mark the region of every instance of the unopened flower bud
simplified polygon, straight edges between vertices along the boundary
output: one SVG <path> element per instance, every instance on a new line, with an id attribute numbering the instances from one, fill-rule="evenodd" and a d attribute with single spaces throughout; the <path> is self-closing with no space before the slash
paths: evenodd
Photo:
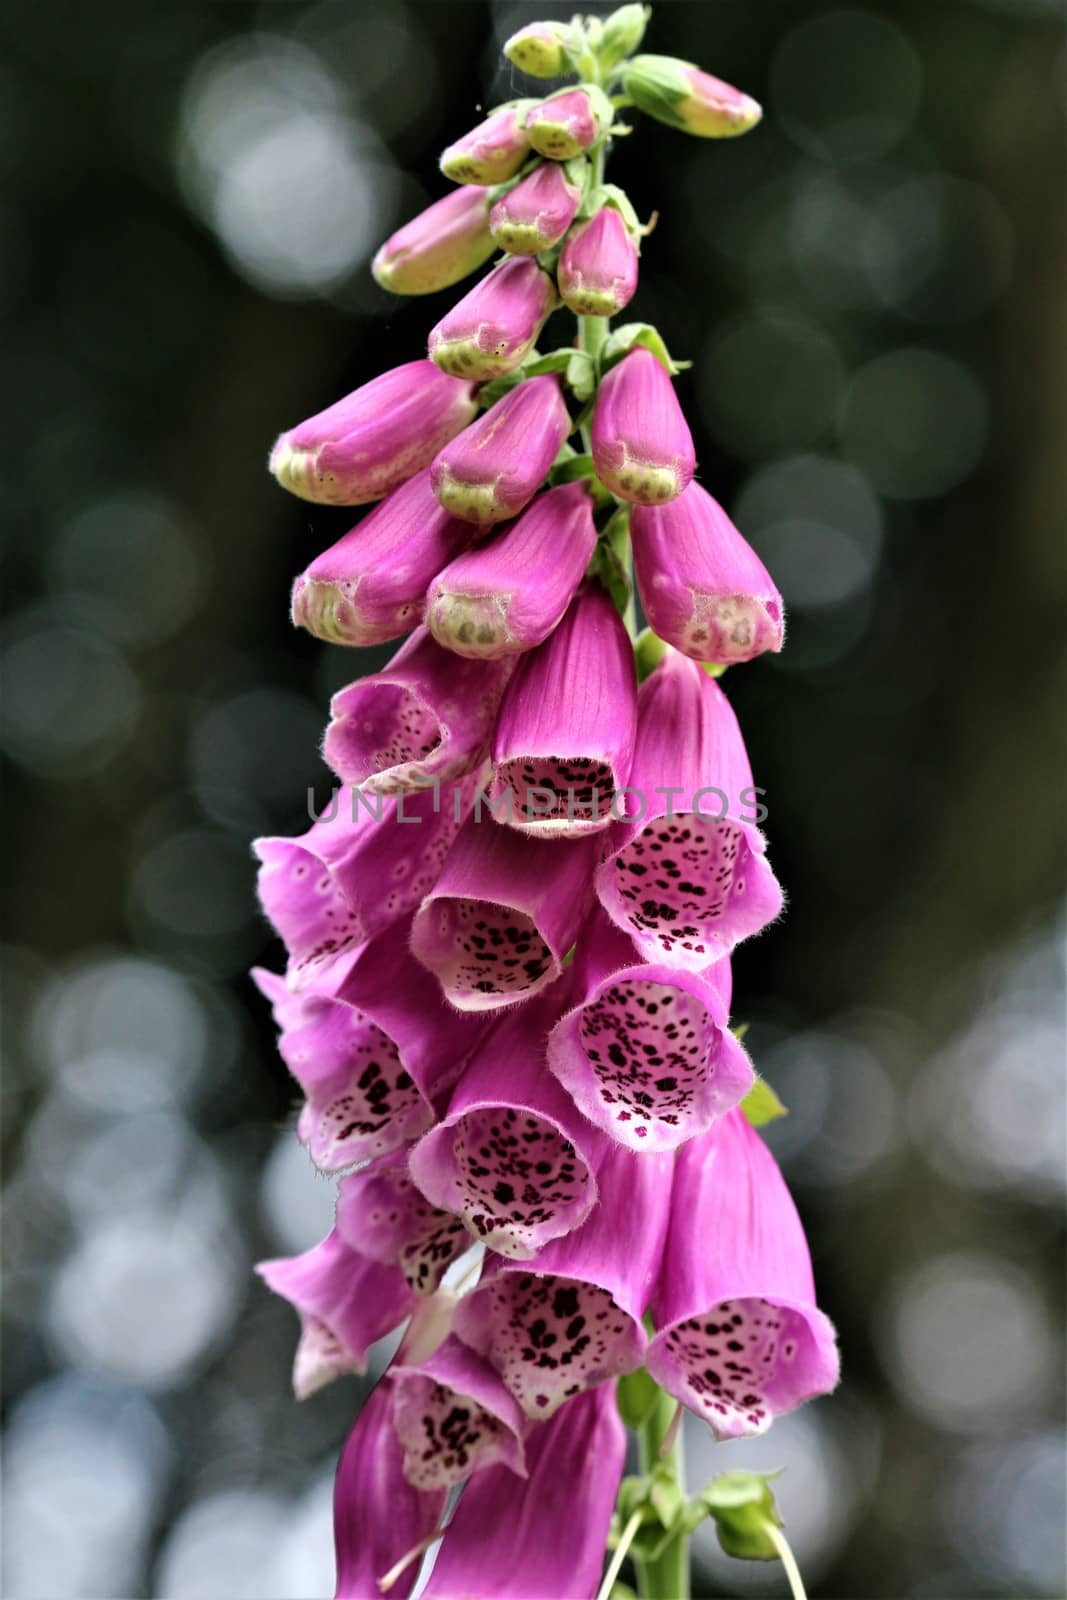
<path id="1" fill-rule="evenodd" d="M 645 4 L 631 3 L 622 6 L 604 19 L 600 46 L 598 53 L 602 71 L 616 65 L 638 49 L 642 41 L 652 9 Z"/>
<path id="2" fill-rule="evenodd" d="M 753 127 L 761 120 L 762 110 L 757 101 L 728 84 L 702 71 L 693 64 L 671 57 L 655 55 L 639 55 L 629 62 L 624 71 L 624 90 L 639 109 L 665 124 L 697 136 L 714 138 L 741 135 Z"/>
<path id="3" fill-rule="evenodd" d="M 665 368 L 647 348 L 637 345 L 604 377 L 598 390 L 591 431 L 592 453 L 600 480 L 615 494 L 628 501 L 645 505 L 660 504 L 672 500 L 686 489 L 695 471 L 695 456 L 692 438 Z"/>
<path id="4" fill-rule="evenodd" d="M 498 201 L 489 215 L 492 235 L 499 246 L 515 255 L 534 256 L 553 247 L 563 238 L 574 219 L 581 200 L 581 188 L 567 180 L 562 166 L 554 162 L 543 162 Z"/>
<path id="5" fill-rule="evenodd" d="M 477 409 L 473 384 L 449 377 L 428 360 L 418 360 L 388 371 L 279 437 L 271 452 L 269 468 L 282 487 L 305 500 L 332 505 L 359 505 L 381 498 L 428 464 L 439 449 L 471 420 Z"/>
<path id="6" fill-rule="evenodd" d="M 461 138 L 446 148 L 440 159 L 440 170 L 455 183 L 482 186 L 492 186 L 509 180 L 518 172 L 529 153 L 529 144 L 524 125 L 525 117 L 531 105 L 531 101 L 521 101 L 512 105 L 501 107 Z"/>
<path id="7" fill-rule="evenodd" d="M 586 85 L 581 88 L 564 90 L 536 104 L 527 114 L 526 129 L 530 144 L 542 156 L 557 161 L 569 160 L 594 146 L 603 136 L 612 121 L 612 107 L 606 96 L 594 86 Z"/>
<path id="8" fill-rule="evenodd" d="M 411 296 L 433 293 L 454 285 L 482 265 L 495 249 L 488 222 L 488 197 L 483 187 L 467 186 L 450 193 L 423 211 L 384 242 L 374 258 L 371 271 L 379 285 L 392 293 Z"/>
<path id="9" fill-rule="evenodd" d="M 553 280 L 533 260 L 511 259 L 501 262 L 447 313 L 429 334 L 428 352 L 439 368 L 453 376 L 483 380 L 505 375 L 520 365 L 534 345 L 546 319 L 557 302 Z"/>
<path id="10" fill-rule="evenodd" d="M 292 621 L 326 642 L 357 646 L 382 643 L 410 631 L 420 619 L 426 590 L 432 579 L 471 541 L 473 528 L 444 511 L 431 489 L 429 470 L 424 470 L 400 487 L 335 544 L 318 556 L 296 581 L 292 598 Z"/>
<path id="11" fill-rule="evenodd" d="M 508 39 L 503 47 L 503 53 L 511 63 L 530 76 L 541 78 L 551 78 L 560 75 L 565 69 L 564 41 L 568 30 L 564 24 L 553 22 L 534 22 L 519 30 Z"/>
<path id="12" fill-rule="evenodd" d="M 557 276 L 558 286 L 563 301 L 575 314 L 610 317 L 621 311 L 633 297 L 638 283 L 638 250 L 636 241 L 619 212 L 612 206 L 603 206 L 587 221 L 577 226 L 567 239 L 560 257 Z"/>
<path id="13" fill-rule="evenodd" d="M 441 644 L 463 656 L 491 658 L 528 651 L 544 641 L 563 617 L 581 582 L 596 543 L 593 504 L 585 484 L 576 481 L 550 490 L 536 499 L 516 523 L 453 562 L 431 585 L 427 599 L 426 624 Z"/>
<path id="14" fill-rule="evenodd" d="M 636 576 L 643 608 L 652 628 L 662 638 L 693 659 L 732 664 L 748 661 L 765 651 L 780 651 L 783 639 L 783 609 L 781 597 L 766 568 L 716 501 L 696 482 L 668 506 L 640 506 L 633 511 L 631 525 Z"/>
<path id="15" fill-rule="evenodd" d="M 542 483 L 571 427 L 557 376 L 545 374 L 522 381 L 437 454 L 429 470 L 434 492 L 446 511 L 469 522 L 487 525 L 513 517 L 526 506 Z"/>

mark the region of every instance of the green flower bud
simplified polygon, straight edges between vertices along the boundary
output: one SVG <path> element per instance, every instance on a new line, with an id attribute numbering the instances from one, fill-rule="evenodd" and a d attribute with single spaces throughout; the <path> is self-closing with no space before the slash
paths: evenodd
<path id="1" fill-rule="evenodd" d="M 604 19 L 600 47 L 598 53 L 602 69 L 610 69 L 638 49 L 642 41 L 651 12 L 651 7 L 637 3 L 624 5 Z"/>
<path id="2" fill-rule="evenodd" d="M 639 109 L 668 125 L 700 137 L 730 137 L 746 132 L 758 123 L 763 111 L 754 99 L 687 62 L 666 56 L 640 55 L 629 62 L 624 71 L 624 90 Z"/>
<path id="3" fill-rule="evenodd" d="M 554 22 L 534 22 L 521 29 L 509 38 L 503 48 L 504 55 L 510 62 L 528 75 L 539 78 L 551 78 L 561 75 L 567 68 L 564 46 L 570 31 L 566 25 Z"/>

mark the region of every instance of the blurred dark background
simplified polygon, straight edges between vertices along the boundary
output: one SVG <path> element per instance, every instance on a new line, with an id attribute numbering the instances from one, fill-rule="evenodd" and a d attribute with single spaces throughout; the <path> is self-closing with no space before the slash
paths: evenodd
<path id="1" fill-rule="evenodd" d="M 297 1407 L 286 1389 L 296 1321 L 249 1276 L 256 1257 L 304 1249 L 327 1229 L 333 1198 L 290 1134 L 293 1094 L 246 967 L 279 957 L 253 902 L 252 834 L 301 829 L 329 693 L 387 656 L 327 649 L 288 627 L 290 578 L 351 519 L 287 500 L 264 471 L 273 435 L 389 366 L 412 358 L 452 295 L 399 303 L 375 288 L 366 261 L 386 233 L 442 191 L 436 152 L 524 82 L 501 64 L 498 43 L 521 23 L 567 7 L 464 3 L 7 0 L 0 22 L 0 281 L 5 343 L 3 497 L 7 517 L 4 730 L 8 878 L 5 1001 L 5 1597 L 297 1598 L 331 1594 L 331 1463 L 361 1393 L 348 1379 Z M 659 4 L 648 47 L 699 61 L 765 102 L 763 127 L 738 143 L 693 141 L 647 122 L 611 163 L 643 215 L 659 210 L 632 315 L 656 322 L 693 369 L 681 380 L 705 481 L 777 574 L 792 617 L 786 653 L 727 675 L 768 805 L 773 858 L 792 899 L 788 918 L 738 956 L 735 991 L 756 1061 L 791 1109 L 770 1132 L 808 1223 L 823 1301 L 843 1333 L 844 1388 L 748 1445 L 689 1440 L 692 1472 L 785 1465 L 779 1496 L 813 1596 L 1063 1596 L 1063 1354 L 1062 751 L 1065 462 L 1064 54 L 1058 7 L 1038 0 L 896 0 L 847 9 L 809 0 Z M 702 1594 L 784 1593 L 780 1569 L 729 1562 L 699 1541 Z"/>

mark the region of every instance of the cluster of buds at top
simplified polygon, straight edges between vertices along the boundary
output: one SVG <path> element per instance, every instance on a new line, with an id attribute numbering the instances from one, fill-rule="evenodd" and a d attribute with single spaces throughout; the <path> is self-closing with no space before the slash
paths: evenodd
<path id="1" fill-rule="evenodd" d="M 500 107 L 446 149 L 440 167 L 458 187 L 389 239 L 373 260 L 377 282 L 394 293 L 431 294 L 504 254 L 430 329 L 426 355 L 375 379 L 279 438 L 269 464 L 283 487 L 321 505 L 378 504 L 295 580 L 292 619 L 319 638 L 348 647 L 405 639 L 386 667 L 337 693 L 323 749 L 342 788 L 303 838 L 259 840 L 261 902 L 288 949 L 285 975 L 258 974 L 281 1029 L 281 1052 L 304 1096 L 297 1131 L 320 1170 L 342 1174 L 335 1229 L 314 1251 L 260 1269 L 302 1317 L 294 1380 L 300 1394 L 364 1363 L 370 1343 L 410 1317 L 404 1346 L 355 1425 L 338 1478 L 339 1594 L 408 1593 L 452 1486 L 477 1474 L 448 1530 L 427 1595 L 495 1594 L 519 1558 L 525 1593 L 594 1595 L 623 1455 L 610 1381 L 643 1368 L 723 1439 L 751 1433 L 837 1381 L 834 1332 L 816 1304 L 805 1237 L 785 1186 L 747 1111 L 754 1069 L 730 1026 L 730 952 L 782 911 L 745 744 L 718 671 L 783 646 L 782 600 L 759 558 L 696 475 L 695 445 L 674 388 L 677 366 L 653 327 L 606 325 L 636 294 L 642 228 L 624 192 L 604 181 L 604 155 L 625 105 L 700 135 L 741 133 L 759 118 L 756 103 L 683 62 L 639 54 L 648 8 L 626 4 L 610 18 L 528 25 L 507 42 L 506 55 L 531 77 L 576 76 L 576 84 Z M 441 1279 L 473 1241 L 486 1247 L 477 1284 L 456 1302 Z M 561 305 L 579 316 L 578 338 L 545 352 L 537 344 Z M 651 631 L 636 641 L 634 584 Z"/>

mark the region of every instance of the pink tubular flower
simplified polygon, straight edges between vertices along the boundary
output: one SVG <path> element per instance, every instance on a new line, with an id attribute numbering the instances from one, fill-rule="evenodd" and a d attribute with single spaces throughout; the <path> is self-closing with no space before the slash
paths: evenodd
<path id="1" fill-rule="evenodd" d="M 526 131 L 530 144 L 537 153 L 554 161 L 566 161 L 583 153 L 599 141 L 608 126 L 611 116 L 610 104 L 601 92 L 588 85 L 581 88 L 563 90 L 533 105 L 526 115 Z"/>
<path id="2" fill-rule="evenodd" d="M 272 1290 L 290 1302 L 301 1318 L 301 1334 L 293 1366 L 293 1388 L 298 1399 L 304 1399 L 342 1374 L 365 1372 L 368 1347 L 400 1325 L 415 1307 L 415 1297 L 399 1268 L 372 1261 L 345 1243 L 335 1228 L 320 1244 L 297 1256 L 260 1262 L 256 1270 Z"/>
<path id="3" fill-rule="evenodd" d="M 631 1151 L 674 1150 L 736 1106 L 752 1086 L 753 1074 L 747 1055 L 727 1026 L 729 963 L 722 960 L 702 974 L 641 962 L 631 940 L 597 911 L 579 938 L 574 969 L 574 1006 L 555 1027 L 548 1041 L 548 1064 L 589 1120 Z"/>
<path id="4" fill-rule="evenodd" d="M 492 820 L 479 805 L 459 835 L 437 878 L 414 919 L 411 944 L 414 954 L 438 979 L 450 1004 L 464 1011 L 496 1010 L 527 999 L 554 982 L 593 899 L 592 879 L 599 844 L 595 837 L 557 841 L 535 839 Z"/>
<path id="5" fill-rule="evenodd" d="M 644 958 L 699 971 L 728 953 L 736 943 L 772 922 L 782 909 L 782 893 L 765 858 L 765 841 L 755 825 L 756 791 L 736 717 L 720 688 L 695 664 L 672 650 L 640 688 L 638 733 L 630 780 L 631 816 L 619 826 L 616 846 L 597 871 L 597 893 L 613 922 L 631 936 Z"/>
<path id="6" fill-rule="evenodd" d="M 640 504 L 659 504 L 673 499 L 688 487 L 696 467 L 693 441 L 667 372 L 653 352 L 636 345 L 603 379 L 598 390 L 591 429 L 591 448 L 599 477 L 610 490 L 624 500 Z"/>
<path id="7" fill-rule="evenodd" d="M 636 507 L 631 518 L 635 570 L 640 597 L 649 624 L 658 635 L 691 658 L 727 664 L 745 662 L 765 651 L 781 651 L 784 631 L 782 599 L 766 568 L 715 500 L 695 481 L 675 500 L 663 507 Z"/>
<path id="8" fill-rule="evenodd" d="M 493 775 L 490 796 L 495 808 L 506 802 L 511 825 L 538 836 L 575 836 L 611 825 L 613 795 L 628 782 L 636 729 L 636 687 L 631 643 L 614 604 L 600 586 L 594 583 L 581 591 L 547 641 L 523 657 L 507 689 L 492 742 Z"/>
<path id="9" fill-rule="evenodd" d="M 578 225 L 567 238 L 558 262 L 557 283 L 563 303 L 577 315 L 613 317 L 628 304 L 636 291 L 639 271 L 637 243 L 617 209 L 604 205 L 587 221 Z"/>
<path id="10" fill-rule="evenodd" d="M 528 156 L 530 148 L 524 125 L 526 113 L 532 102 L 520 101 L 515 104 L 499 108 L 461 138 L 448 146 L 440 157 L 440 170 L 455 183 L 483 186 L 493 186 L 507 181 L 516 175 Z"/>
<path id="11" fill-rule="evenodd" d="M 381 1600 L 380 1580 L 390 1575 L 409 1553 L 413 1556 L 387 1592 L 398 1600 L 407 1600 L 419 1576 L 420 1562 L 416 1555 L 443 1517 L 448 1493 L 444 1490 L 420 1491 L 409 1482 L 403 1470 L 403 1451 L 393 1424 L 394 1394 L 389 1377 L 384 1378 L 367 1399 L 345 1445 L 338 1468 L 334 1494 L 334 1528 L 337 1574 L 336 1600 Z"/>
<path id="12" fill-rule="evenodd" d="M 498 1462 L 521 1476 L 526 1476 L 522 1437 L 526 1426 L 520 1409 L 491 1365 L 452 1335 L 418 1366 L 394 1366 L 391 1370 L 395 1390 L 394 1425 L 404 1453 L 404 1473 L 410 1483 L 422 1490 L 445 1489 Z"/>
<path id="13" fill-rule="evenodd" d="M 426 983 L 425 974 L 408 952 L 409 923 L 405 920 L 384 932 L 361 950 L 331 993 L 308 993 L 297 1016 L 280 1008 L 283 1031 L 279 1043 L 280 1054 L 308 1097 L 299 1122 L 299 1132 L 319 1170 L 333 1172 L 391 1151 L 425 1131 L 434 1121 L 434 1101 L 448 1090 L 485 1029 L 475 1019 L 457 1014 Z"/>
<path id="14" fill-rule="evenodd" d="M 633 58 L 624 69 L 624 89 L 637 107 L 658 120 L 693 135 L 716 138 L 744 134 L 758 123 L 762 115 L 761 107 L 754 99 L 688 62 L 660 55 L 640 55 Z"/>
<path id="15" fill-rule="evenodd" d="M 339 1182 L 335 1230 L 344 1242 L 370 1260 L 399 1269 L 414 1294 L 424 1299 L 435 1294 L 447 1269 L 469 1248 L 470 1240 L 460 1218 L 431 1206 L 413 1183 L 407 1169 L 406 1151 L 397 1151 L 381 1157 Z"/>
<path id="16" fill-rule="evenodd" d="M 429 582 L 475 537 L 472 525 L 448 514 L 435 497 L 427 468 L 402 485 L 341 539 L 317 557 L 295 583 L 292 598 L 292 621 L 326 642 L 354 646 L 380 644 L 408 632 L 420 619 Z"/>
<path id="17" fill-rule="evenodd" d="M 532 259 L 508 259 L 497 265 L 433 327 L 428 340 L 429 356 L 443 371 L 457 378 L 484 380 L 503 376 L 517 368 L 531 351 L 544 324 L 557 301 L 553 279 Z"/>
<path id="18" fill-rule="evenodd" d="M 447 513 L 484 527 L 514 517 L 529 503 L 544 479 L 572 426 L 557 377 L 546 374 L 522 381 L 437 454 L 429 470 L 434 491 Z"/>
<path id="19" fill-rule="evenodd" d="M 494 205 L 490 214 L 490 227 L 498 246 L 516 255 L 535 256 L 559 243 L 572 223 L 581 200 L 581 188 L 569 182 L 560 164 L 544 162 L 523 178 Z"/>
<path id="20" fill-rule="evenodd" d="M 545 1245 L 532 1261 L 489 1259 L 478 1286 L 458 1303 L 453 1316 L 453 1330 L 498 1369 L 508 1390 L 530 1419 L 547 1419 L 578 1392 L 639 1368 L 647 1345 L 642 1321 L 659 1269 L 667 1225 L 671 1183 L 671 1157 L 651 1155 L 636 1156 L 616 1145 L 609 1145 L 597 1170 L 598 1202 L 581 1226 Z"/>
<path id="21" fill-rule="evenodd" d="M 527 1600 L 566 1596 L 570 1600 L 593 1600 L 599 1584 L 612 1512 L 624 1465 L 625 1436 L 610 1385 L 576 1397 L 549 1422 L 531 1432 L 526 1447 L 528 1478 L 524 1483 L 500 1465 L 476 1476 L 467 1488 L 446 1533 L 424 1593 L 426 1600 L 462 1600 L 491 1596 L 495 1600 Z"/>
<path id="22" fill-rule="evenodd" d="M 416 296 L 437 292 L 455 284 L 483 265 L 496 248 L 489 229 L 489 201 L 484 187 L 464 187 L 445 195 L 392 235 L 378 250 L 372 262 L 373 277 L 382 288 L 399 295 Z"/>
<path id="23" fill-rule="evenodd" d="M 840 1374 L 833 1326 L 816 1305 L 810 1258 L 800 1218 L 773 1156 L 739 1109 L 679 1152 L 676 1164 L 670 1228 L 653 1309 L 656 1333 L 648 1351 L 647 1368 L 661 1385 L 710 1424 L 717 1437 L 725 1439 L 765 1432 L 775 1417 L 835 1388 Z"/>
<path id="24" fill-rule="evenodd" d="M 466 661 L 440 647 L 424 627 L 414 631 L 383 671 L 358 680 L 334 695 L 324 746 L 324 757 L 342 783 L 359 784 L 365 793 L 398 794 L 440 783 L 450 783 L 479 769 L 488 754 L 489 742 L 511 666 L 511 661 Z"/>
<path id="25" fill-rule="evenodd" d="M 491 658 L 527 652 L 545 641 L 563 617 L 579 587 L 596 544 L 593 504 L 585 485 L 577 482 L 556 487 L 539 496 L 513 526 L 450 564 L 430 585 L 426 609 L 426 624 L 440 643 L 461 656 Z"/>
<path id="26" fill-rule="evenodd" d="M 303 837 L 262 837 L 253 845 L 261 862 L 258 885 L 262 907 L 287 946 L 292 987 L 306 987 L 339 957 L 351 952 L 410 913 L 428 892 L 474 796 L 470 780 L 454 788 L 392 800 L 377 796 L 336 795 L 336 812 L 315 822 Z"/>
<path id="27" fill-rule="evenodd" d="M 549 1241 L 577 1227 L 589 1213 L 597 1197 L 596 1169 L 606 1142 L 579 1114 L 574 1104 L 544 1067 L 544 1037 L 558 1014 L 558 1001 L 545 999 L 506 1016 L 475 1053 L 453 1093 L 446 1115 L 413 1149 L 410 1159 L 411 1177 L 432 1204 L 461 1216 L 472 1235 L 502 1255 L 527 1260 Z"/>
<path id="28" fill-rule="evenodd" d="M 446 376 L 429 360 L 418 360 L 389 371 L 279 437 L 271 452 L 269 468 L 282 487 L 306 500 L 331 505 L 357 505 L 380 499 L 430 463 L 437 450 L 471 421 L 477 410 L 473 384 Z"/>

